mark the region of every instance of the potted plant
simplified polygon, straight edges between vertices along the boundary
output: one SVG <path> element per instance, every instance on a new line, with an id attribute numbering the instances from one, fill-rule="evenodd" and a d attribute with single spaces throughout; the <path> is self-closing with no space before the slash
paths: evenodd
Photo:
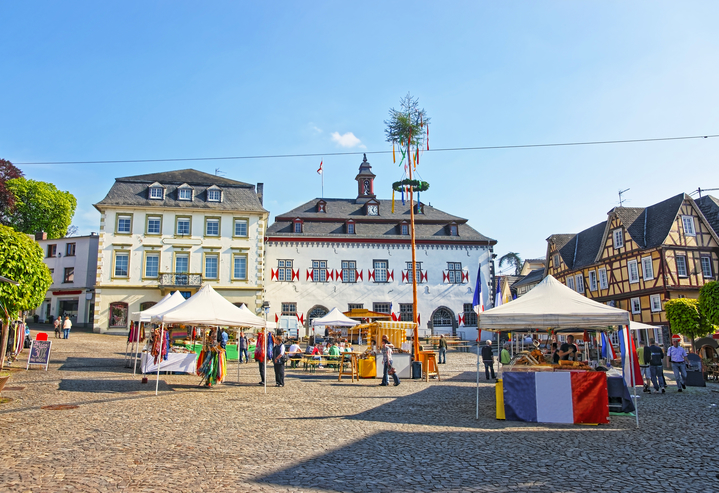
<path id="1" fill-rule="evenodd" d="M 8 371 L 0 371 L 0 390 L 1 392 L 10 377 L 12 372 Z"/>

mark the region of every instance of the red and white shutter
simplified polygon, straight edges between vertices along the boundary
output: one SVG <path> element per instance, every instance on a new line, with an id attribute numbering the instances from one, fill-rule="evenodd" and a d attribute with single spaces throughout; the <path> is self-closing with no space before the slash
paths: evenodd
<path id="1" fill-rule="evenodd" d="M 361 270 L 356 270 L 355 268 L 356 276 L 356 280 L 363 281 L 363 271 Z"/>
<path id="2" fill-rule="evenodd" d="M 465 320 L 464 314 L 460 313 L 459 315 L 458 313 L 458 325 L 460 326 L 464 326 L 464 318 Z"/>
<path id="3" fill-rule="evenodd" d="M 278 269 L 271 269 L 271 280 L 273 281 L 277 281 L 278 279 Z"/>
<path id="4" fill-rule="evenodd" d="M 444 283 L 448 283 L 449 281 L 449 276 L 447 271 L 443 271 L 443 281 Z"/>
<path id="5" fill-rule="evenodd" d="M 469 282 L 469 273 L 467 272 L 462 272 L 462 283 Z"/>
<path id="6" fill-rule="evenodd" d="M 388 270 L 387 277 L 388 281 L 390 280 L 394 281 L 394 270 Z"/>
<path id="7" fill-rule="evenodd" d="M 275 313 L 275 323 L 279 323 L 279 315 L 278 317 L 277 313 Z"/>
<path id="8" fill-rule="evenodd" d="M 408 282 L 408 275 L 407 271 L 402 271 L 402 282 L 404 283 Z"/>
<path id="9" fill-rule="evenodd" d="M 306 280 L 309 280 L 314 281 L 313 276 L 313 269 L 308 269 L 306 273 Z"/>
<path id="10" fill-rule="evenodd" d="M 427 272 L 425 271 L 423 272 L 421 272 L 421 281 L 423 282 L 427 282 Z"/>
<path id="11" fill-rule="evenodd" d="M 299 268 L 297 269 L 292 271 L 292 281 L 297 280 L 299 280 L 300 275 L 300 271 Z"/>
<path id="12" fill-rule="evenodd" d="M 374 276 L 375 274 L 374 270 L 369 270 L 368 268 L 368 283 L 369 281 L 373 281 L 375 280 Z"/>
<path id="13" fill-rule="evenodd" d="M 332 269 L 328 269 L 327 272 L 327 277 L 328 281 L 330 281 L 334 280 L 334 272 Z"/>
<path id="14" fill-rule="evenodd" d="M 343 279 L 342 275 L 342 271 L 341 269 L 339 270 L 335 270 L 335 277 L 336 281 L 340 281 Z"/>

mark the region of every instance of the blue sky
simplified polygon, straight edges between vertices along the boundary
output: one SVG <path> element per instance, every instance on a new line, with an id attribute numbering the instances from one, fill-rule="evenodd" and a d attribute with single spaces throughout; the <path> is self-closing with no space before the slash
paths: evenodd
<path id="1" fill-rule="evenodd" d="M 265 182 L 265 205 L 274 217 L 320 194 L 319 157 L 131 164 L 35 165 L 29 162 L 146 159 L 351 152 L 392 150 L 384 140 L 384 120 L 402 96 L 411 91 L 432 118 L 430 147 L 443 148 L 649 138 L 719 134 L 719 28 L 719 2 L 550 2 L 330 2 L 188 2 L 174 1 L 42 2 L 0 2 L 0 61 L 0 156 L 17 164 L 29 178 L 52 182 L 78 197 L 75 223 L 84 235 L 99 228 L 99 215 L 91 205 L 102 199 L 116 177 L 189 167 L 212 173 L 218 166 L 227 177 L 251 183 Z M 629 188 L 626 206 L 646 206 L 682 192 L 719 187 L 719 138 L 684 141 L 588 146 L 424 153 L 418 172 L 432 187 L 421 198 L 435 207 L 468 218 L 474 228 L 498 241 L 496 253 L 519 252 L 522 257 L 543 256 L 549 234 L 576 232 L 600 222 L 618 201 L 617 190 Z M 357 193 L 354 178 L 362 156 L 324 156 L 325 197 L 351 197 Z M 388 154 L 370 155 L 379 197 L 391 198 L 391 183 L 403 175 Z"/>

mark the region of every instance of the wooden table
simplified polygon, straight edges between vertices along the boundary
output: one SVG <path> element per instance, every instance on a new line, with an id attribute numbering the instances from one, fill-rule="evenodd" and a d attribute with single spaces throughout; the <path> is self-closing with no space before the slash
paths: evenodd
<path id="1" fill-rule="evenodd" d="M 430 376 L 436 376 L 438 380 L 441 380 L 439 373 L 437 364 L 436 355 L 434 351 L 420 351 L 420 360 L 422 364 L 422 375 L 425 381 L 428 383 Z"/>
<path id="2" fill-rule="evenodd" d="M 339 373 L 338 380 L 341 381 L 343 375 L 351 375 L 351 381 L 354 382 L 356 378 L 359 381 L 358 359 L 361 353 L 351 352 L 343 352 L 339 354 L 341 356 L 339 369 Z M 345 371 L 344 368 L 345 362 L 348 362 L 350 367 L 349 371 Z M 345 360 L 349 359 L 349 361 Z"/>

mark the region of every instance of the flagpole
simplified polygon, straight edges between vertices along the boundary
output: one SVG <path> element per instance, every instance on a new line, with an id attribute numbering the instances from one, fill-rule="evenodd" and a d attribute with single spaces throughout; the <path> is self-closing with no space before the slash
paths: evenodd
<path id="1" fill-rule="evenodd" d="M 322 198 L 324 198 L 324 171 L 322 168 L 321 179 L 321 190 Z"/>

